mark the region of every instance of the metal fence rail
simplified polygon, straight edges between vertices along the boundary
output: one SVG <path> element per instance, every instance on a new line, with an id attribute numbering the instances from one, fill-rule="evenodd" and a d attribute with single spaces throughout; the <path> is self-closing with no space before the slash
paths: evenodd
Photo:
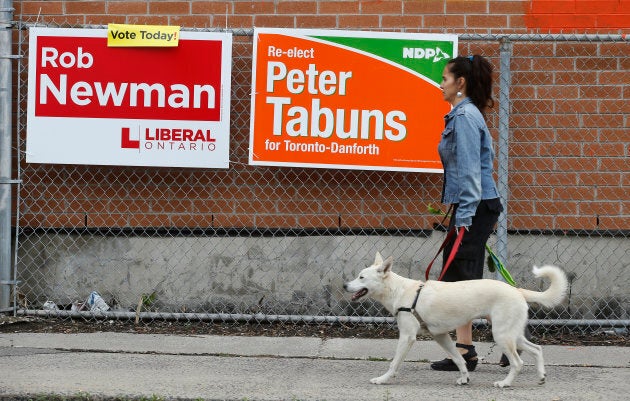
<path id="1" fill-rule="evenodd" d="M 29 21 L 14 24 L 20 60 L 15 62 L 17 131 L 13 155 L 19 184 L 12 217 L 16 231 L 14 274 L 18 282 L 11 300 L 16 313 L 65 317 L 141 319 L 146 325 L 157 319 L 306 323 L 352 322 L 394 324 L 394 320 L 377 304 L 350 302 L 340 285 L 372 260 L 376 251 L 395 256 L 395 269 L 402 275 L 419 278 L 445 235 L 437 217 L 428 212 L 428 204 L 438 205 L 442 178 L 436 174 L 259 167 L 248 166 L 248 153 L 252 39 L 250 30 L 234 31 L 232 82 L 230 169 L 224 170 L 27 164 L 24 160 Z M 459 54 L 479 53 L 489 57 L 497 69 L 497 105 L 488 118 L 498 151 L 498 180 L 506 210 L 490 243 L 507 265 L 520 286 L 534 289 L 546 287 L 530 275 L 532 264 L 558 264 L 568 272 L 572 287 L 566 303 L 552 311 L 532 307 L 532 326 L 628 327 L 630 319 L 628 288 L 630 284 L 630 205 L 627 198 L 630 173 L 628 166 L 630 112 L 627 107 L 628 41 L 618 35 L 461 35 Z M 82 305 L 94 290 L 112 307 L 108 312 L 84 310 Z"/>

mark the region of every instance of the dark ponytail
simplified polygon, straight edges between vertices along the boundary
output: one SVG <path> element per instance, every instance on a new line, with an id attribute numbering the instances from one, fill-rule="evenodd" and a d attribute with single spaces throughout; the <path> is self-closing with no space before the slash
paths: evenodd
<path id="1" fill-rule="evenodd" d="M 464 77 L 466 82 L 466 94 L 482 113 L 485 115 L 486 109 L 494 106 L 494 101 L 492 98 L 492 79 L 493 67 L 487 59 L 479 55 L 469 56 L 470 57 L 459 56 L 453 59 L 448 62 L 449 71 L 453 74 L 455 78 Z"/>

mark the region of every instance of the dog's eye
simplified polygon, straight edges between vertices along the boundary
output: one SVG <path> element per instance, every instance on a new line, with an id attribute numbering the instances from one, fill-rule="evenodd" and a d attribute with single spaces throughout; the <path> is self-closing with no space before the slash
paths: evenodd
<path id="1" fill-rule="evenodd" d="M 359 279 L 363 279 L 365 277 L 361 275 L 360 277 L 359 275 Z"/>

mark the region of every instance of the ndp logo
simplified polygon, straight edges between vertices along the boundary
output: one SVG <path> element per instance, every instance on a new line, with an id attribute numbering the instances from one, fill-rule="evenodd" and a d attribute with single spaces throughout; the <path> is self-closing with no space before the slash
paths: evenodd
<path id="1" fill-rule="evenodd" d="M 450 59 L 451 57 L 448 53 L 444 52 L 440 47 L 436 46 L 435 48 L 411 48 L 407 47 L 403 48 L 403 52 L 402 57 L 405 59 L 424 59 L 428 60 L 432 58 L 432 62 L 435 63 L 440 61 L 444 59 Z"/>

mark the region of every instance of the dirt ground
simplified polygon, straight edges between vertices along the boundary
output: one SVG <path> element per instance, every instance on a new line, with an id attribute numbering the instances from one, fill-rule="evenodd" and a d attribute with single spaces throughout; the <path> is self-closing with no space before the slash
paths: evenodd
<path id="1" fill-rule="evenodd" d="M 0 333 L 18 333 L 22 332 L 39 333 L 79 333 L 102 332 L 117 332 L 149 334 L 197 335 L 273 336 L 288 337 L 292 336 L 330 338 L 397 338 L 397 331 L 394 326 L 386 324 L 336 324 L 279 323 L 207 322 L 190 322 L 155 320 L 148 322 L 143 320 L 137 324 L 130 320 L 91 320 L 60 318 L 49 318 L 26 316 L 10 316 L 0 315 Z M 612 330 L 596 330 L 543 327 L 535 328 L 530 327 L 534 342 L 542 345 L 625 346 L 630 346 L 630 335 L 626 332 L 619 335 Z M 474 330 L 475 341 L 493 342 L 489 328 L 481 327 Z"/>

